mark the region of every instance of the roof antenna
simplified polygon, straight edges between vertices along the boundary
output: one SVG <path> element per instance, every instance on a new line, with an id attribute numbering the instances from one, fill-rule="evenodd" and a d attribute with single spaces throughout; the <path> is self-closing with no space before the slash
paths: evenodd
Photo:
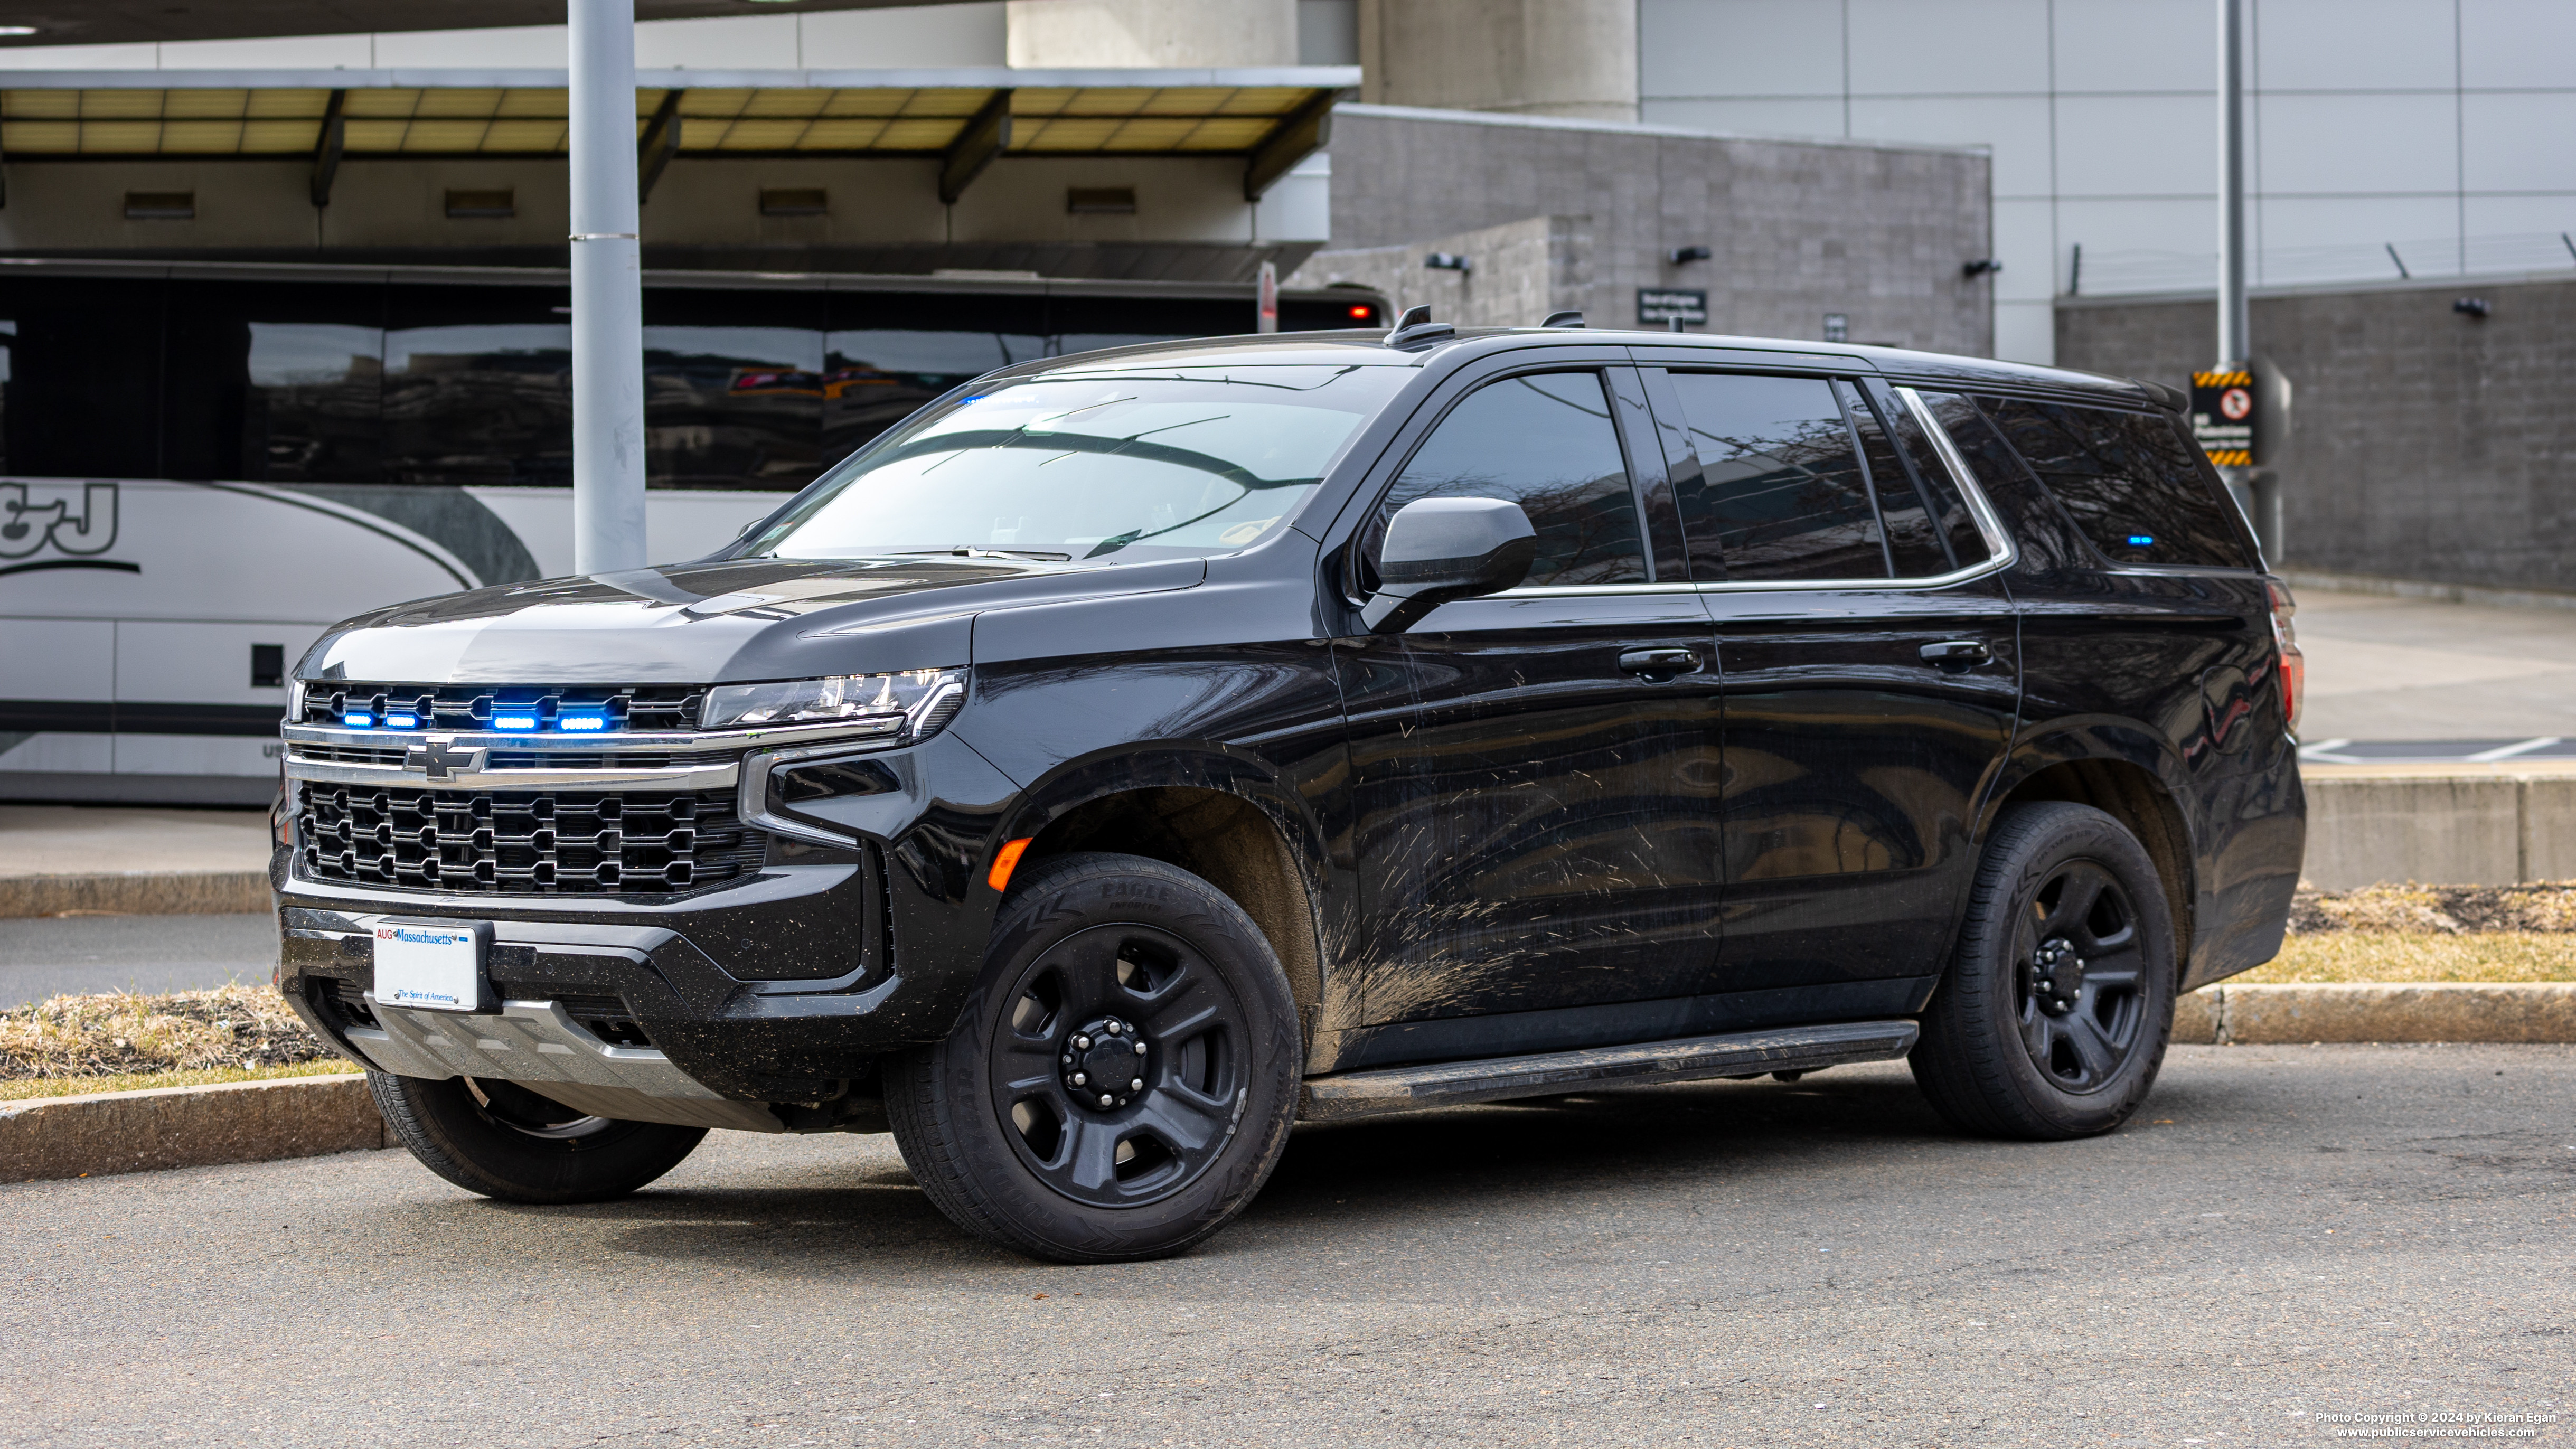
<path id="1" fill-rule="evenodd" d="M 1401 348 L 1454 335 L 1456 329 L 1452 324 L 1432 321 L 1430 307 L 1426 304 L 1404 308 L 1394 328 L 1386 334 L 1384 341 L 1386 346 Z"/>
<path id="2" fill-rule="evenodd" d="M 1579 310 L 1561 310 L 1549 313 L 1541 324 L 1541 328 L 1585 328 L 1586 324 L 1584 313 Z"/>

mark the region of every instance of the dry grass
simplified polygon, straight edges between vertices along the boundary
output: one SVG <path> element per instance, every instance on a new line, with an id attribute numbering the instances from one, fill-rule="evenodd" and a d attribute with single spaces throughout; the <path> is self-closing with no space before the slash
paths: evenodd
<path id="1" fill-rule="evenodd" d="M 2457 933 L 2374 930 L 2337 930 L 2289 936 L 2275 961 L 2229 980 L 2233 984 L 2456 982 L 2576 982 L 2576 935 L 2542 932 Z"/>
<path id="2" fill-rule="evenodd" d="M 58 996 L 36 1005 L 0 1013 L 0 1084 L 31 1079 L 98 1079 L 184 1072 L 247 1071 L 296 1066 L 334 1056 L 269 986 L 236 984 L 210 990 L 148 996 L 131 993 Z"/>
<path id="3" fill-rule="evenodd" d="M 2345 892 L 2300 891 L 2296 898 L 2289 928 L 2297 935 L 2339 932 L 2470 933 L 2576 933 L 2576 882 L 2554 882 L 2505 887 L 2386 885 Z"/>
<path id="4" fill-rule="evenodd" d="M 278 1066 L 74 1077 L 49 1077 L 0 1080 L 0 1102 L 82 1094 L 324 1075 L 354 1074 L 361 1069 L 342 1059 L 336 1057 Z"/>

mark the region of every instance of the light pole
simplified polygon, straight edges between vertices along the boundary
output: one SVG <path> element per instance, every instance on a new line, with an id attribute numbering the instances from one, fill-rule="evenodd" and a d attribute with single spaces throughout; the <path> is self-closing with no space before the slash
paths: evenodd
<path id="1" fill-rule="evenodd" d="M 633 0 L 567 0 L 570 35 L 570 236 L 573 350 L 574 570 L 590 575 L 640 568 L 647 562 Z"/>
<path id="2" fill-rule="evenodd" d="M 2247 285 L 2243 0 L 2218 0 L 2219 50 L 2218 103 L 2219 189 L 2219 261 L 2216 371 L 2254 373 L 2255 369 L 2250 338 L 2250 312 Z M 2280 500 L 2276 476 L 2249 454 L 2247 464 L 2220 469 L 2229 490 L 2253 527 L 2268 559 L 2277 563 L 2282 549 Z M 2257 380 L 2258 393 L 2274 387 L 2269 379 Z M 2258 423 L 2256 448 L 2262 447 Z"/>

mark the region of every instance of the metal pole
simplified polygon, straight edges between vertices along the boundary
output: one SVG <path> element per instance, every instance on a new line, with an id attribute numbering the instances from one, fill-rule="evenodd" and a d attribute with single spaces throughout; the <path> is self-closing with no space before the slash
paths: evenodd
<path id="1" fill-rule="evenodd" d="M 2219 71 L 2219 193 L 2218 364 L 2240 364 L 2248 359 L 2249 318 L 2246 293 L 2245 158 L 2243 104 L 2242 0 L 2218 0 L 2220 54 Z"/>
<path id="2" fill-rule="evenodd" d="M 575 570 L 588 575 L 638 568 L 648 562 L 646 542 L 641 313 L 633 0 L 567 0 L 570 31 L 570 189 L 573 370 Z"/>
<path id="3" fill-rule="evenodd" d="M 2219 263 L 2217 284 L 2217 369 L 2225 371 L 2249 365 L 2250 316 L 2246 289 L 2245 160 L 2243 101 L 2243 43 L 2242 0 L 2217 0 L 2219 54 L 2218 73 L 2218 195 Z M 2264 528 L 2253 490 L 2251 468 L 2227 467 L 2218 471 L 2267 548 L 2277 542 Z"/>

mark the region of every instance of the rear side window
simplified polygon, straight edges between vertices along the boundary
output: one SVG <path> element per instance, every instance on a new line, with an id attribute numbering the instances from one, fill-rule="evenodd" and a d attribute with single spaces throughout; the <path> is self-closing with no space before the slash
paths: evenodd
<path id="1" fill-rule="evenodd" d="M 1883 391 L 1875 393 L 1887 408 L 1889 424 L 1919 488 L 1944 556 L 1945 568 L 1966 568 L 1985 562 L 1993 553 L 1958 487 L 1915 415 Z"/>
<path id="2" fill-rule="evenodd" d="M 2255 563 L 2229 515 L 2232 505 L 2217 495 L 2172 421 L 2163 415 L 2008 399 L 1982 398 L 1981 403 L 2034 474 L 2100 552 L 2116 563 L 2175 566 L 2252 567 Z"/>
<path id="3" fill-rule="evenodd" d="M 1823 379 L 1673 372 L 1669 376 L 1702 467 L 1701 481 L 1678 499 L 1696 577 L 1754 580 L 1886 578 L 1889 570 L 1852 428 L 1831 384 Z M 1723 572 L 1706 566 L 1722 558 Z"/>
<path id="4" fill-rule="evenodd" d="M 1538 552 L 1525 581 L 1532 585 L 1583 585 L 1647 581 L 1636 499 L 1599 375 L 1587 371 L 1510 378 L 1482 387 L 1451 411 L 1410 460 L 1382 504 L 1377 531 L 1405 504 L 1428 497 L 1483 497 L 1519 503 L 1537 533 Z"/>

